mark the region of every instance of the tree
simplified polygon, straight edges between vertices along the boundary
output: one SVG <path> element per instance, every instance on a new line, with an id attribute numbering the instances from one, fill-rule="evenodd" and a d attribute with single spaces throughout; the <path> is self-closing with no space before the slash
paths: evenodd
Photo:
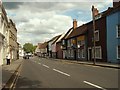
<path id="1" fill-rule="evenodd" d="M 33 45 L 33 51 L 35 52 L 36 47 L 37 48 L 36 44 L 34 47 Z"/>
<path id="2" fill-rule="evenodd" d="M 33 53 L 34 51 L 34 47 L 32 43 L 25 43 L 23 46 L 24 51 L 27 53 Z"/>

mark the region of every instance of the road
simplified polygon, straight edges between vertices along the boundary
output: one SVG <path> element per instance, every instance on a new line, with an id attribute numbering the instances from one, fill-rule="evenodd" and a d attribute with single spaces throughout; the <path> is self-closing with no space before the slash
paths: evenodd
<path id="1" fill-rule="evenodd" d="M 23 64 L 20 71 L 20 74 L 15 87 L 16 89 L 17 90 L 17 88 L 99 88 L 103 90 L 105 90 L 109 88 L 118 88 L 118 71 L 117 69 L 102 67 L 89 65 L 85 65 L 72 63 L 58 61 L 50 59 L 41 58 L 35 57 L 33 57 L 28 60 L 24 60 Z"/>

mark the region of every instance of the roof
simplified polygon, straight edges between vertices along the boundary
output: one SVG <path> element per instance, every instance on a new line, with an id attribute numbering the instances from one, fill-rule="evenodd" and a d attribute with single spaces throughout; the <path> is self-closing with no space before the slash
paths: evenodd
<path id="1" fill-rule="evenodd" d="M 48 43 L 56 39 L 57 36 L 53 37 L 50 41 L 49 39 Z"/>
<path id="2" fill-rule="evenodd" d="M 52 44 L 53 44 L 59 39 L 61 35 L 59 35 L 54 38 L 56 39 L 54 39 Z"/>
<path id="3" fill-rule="evenodd" d="M 64 37 L 66 33 L 63 33 L 56 42 L 60 42 L 63 37 Z"/>
<path id="4" fill-rule="evenodd" d="M 61 40 L 66 39 L 71 32 L 72 32 L 73 28 L 74 27 L 71 28 L 66 32 L 64 36 Z"/>
<path id="5" fill-rule="evenodd" d="M 46 42 L 42 43 L 39 43 L 39 49 L 45 49 L 47 47 L 48 43 Z"/>
<path id="6" fill-rule="evenodd" d="M 84 24 L 83 25 L 78 27 L 71 32 L 66 38 L 66 39 L 74 37 L 80 35 L 85 34 L 87 30 L 87 26 Z"/>

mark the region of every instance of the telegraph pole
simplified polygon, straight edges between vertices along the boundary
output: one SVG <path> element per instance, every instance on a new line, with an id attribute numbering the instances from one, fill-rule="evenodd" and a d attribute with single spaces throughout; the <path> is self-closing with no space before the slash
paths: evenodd
<path id="1" fill-rule="evenodd" d="M 96 64 L 95 51 L 95 9 L 93 5 L 92 8 L 92 12 L 93 24 L 93 49 L 94 57 L 93 64 L 95 65 Z"/>

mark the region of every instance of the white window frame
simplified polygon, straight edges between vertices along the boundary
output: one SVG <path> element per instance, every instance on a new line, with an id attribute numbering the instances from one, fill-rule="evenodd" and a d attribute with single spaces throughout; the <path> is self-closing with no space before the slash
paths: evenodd
<path id="1" fill-rule="evenodd" d="M 68 47 L 72 46 L 70 44 L 70 40 L 67 40 L 67 47 Z"/>
<path id="2" fill-rule="evenodd" d="M 120 57 L 118 57 L 119 56 L 118 53 L 118 46 L 120 46 L 119 44 L 117 47 L 117 58 L 118 59 L 120 59 Z"/>
<path id="3" fill-rule="evenodd" d="M 80 58 L 80 49 L 77 50 L 78 58 Z"/>
<path id="4" fill-rule="evenodd" d="M 98 32 L 98 40 L 95 39 L 95 41 L 99 41 L 99 35 L 100 37 L 99 32 L 99 30 L 95 30 L 94 33 Z"/>
<path id="5" fill-rule="evenodd" d="M 98 59 L 102 59 L 102 50 L 101 46 L 96 46 L 95 49 L 95 58 Z M 100 48 L 100 57 L 96 57 L 96 48 Z M 92 58 L 94 58 L 94 46 L 92 49 Z"/>
<path id="6" fill-rule="evenodd" d="M 83 48 L 81 52 L 82 52 L 82 58 L 85 58 L 85 50 Z M 84 57 L 83 55 L 84 53 Z"/>
<path id="7" fill-rule="evenodd" d="M 74 50 L 72 48 L 70 51 L 70 56 L 73 57 L 74 57 Z"/>
<path id="8" fill-rule="evenodd" d="M 120 36 L 118 36 L 118 26 L 120 26 L 120 25 L 116 25 L 116 37 L 119 38 L 120 38 Z"/>

